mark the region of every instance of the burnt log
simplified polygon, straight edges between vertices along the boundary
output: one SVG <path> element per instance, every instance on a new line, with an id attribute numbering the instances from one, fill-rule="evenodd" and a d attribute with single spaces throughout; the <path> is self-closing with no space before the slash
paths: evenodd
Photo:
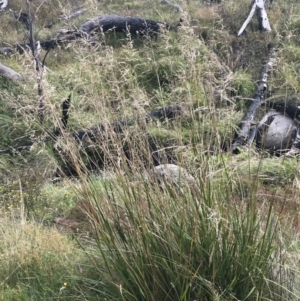
<path id="1" fill-rule="evenodd" d="M 164 28 L 169 29 L 173 29 L 173 27 L 167 24 L 162 23 L 150 20 L 148 20 L 136 17 L 115 15 L 106 15 L 102 16 L 99 16 L 85 22 L 78 28 L 78 32 L 82 32 L 89 35 L 93 33 L 100 32 L 106 32 L 112 30 L 119 32 L 130 32 L 131 34 L 148 35 L 154 35 L 158 34 L 162 32 Z"/>
<path id="2" fill-rule="evenodd" d="M 136 17 L 115 15 L 105 15 L 103 16 L 99 16 L 89 20 L 80 25 L 77 30 L 69 30 L 61 31 L 57 38 L 44 41 L 40 41 L 41 48 L 47 51 L 55 48 L 59 45 L 63 45 L 70 42 L 78 39 L 87 38 L 99 32 L 104 32 L 104 33 L 112 31 L 124 33 L 128 32 L 131 34 L 143 36 L 148 35 L 153 37 L 164 31 L 164 29 L 171 30 L 175 30 L 177 26 L 173 26 L 163 23 Z M 30 47 L 30 43 L 22 43 L 24 44 L 19 44 L 9 47 L 10 53 L 13 50 L 23 54 L 25 48 Z M 7 47 L 0 47 L 0 53 L 7 53 Z"/>
<path id="3" fill-rule="evenodd" d="M 31 22 L 30 18 L 32 18 L 26 13 L 24 13 L 20 11 L 19 13 L 14 13 L 14 15 L 15 19 L 24 25 L 27 30 L 31 29 L 30 28 L 30 24 Z"/>
<path id="4" fill-rule="evenodd" d="M 256 92 L 246 113 L 233 140 L 232 149 L 232 153 L 239 153 L 238 146 L 243 146 L 249 144 L 249 140 L 252 124 L 257 110 L 261 105 L 264 100 L 266 89 L 267 91 L 267 81 L 269 73 L 272 69 L 276 61 L 276 55 L 277 49 L 273 46 L 269 44 L 269 57 L 266 63 L 262 69 L 261 75 Z"/>
<path id="5" fill-rule="evenodd" d="M 160 108 L 134 119 L 120 120 L 106 125 L 104 124 L 99 124 L 87 129 L 78 130 L 71 133 L 71 136 L 80 147 L 80 151 L 85 158 L 86 163 L 85 168 L 88 170 L 97 170 L 105 168 L 108 165 L 113 165 L 115 161 L 115 157 L 111 154 L 109 149 L 114 152 L 109 145 L 114 133 L 122 134 L 130 125 L 147 123 L 156 118 L 162 120 L 176 118 L 182 111 L 182 106 L 178 105 L 171 105 L 166 107 Z M 145 140 L 146 146 L 144 150 L 132 150 L 132 145 L 135 145 L 137 140 L 136 137 L 126 134 L 127 138 L 122 144 L 121 148 L 122 148 L 126 164 L 130 168 L 133 161 L 137 164 L 136 160 L 145 166 L 162 164 L 160 163 L 171 160 L 170 158 L 166 159 L 164 155 L 160 153 L 159 147 L 155 141 L 149 137 Z M 75 167 L 73 163 L 67 158 L 69 158 L 68 154 L 64 155 L 62 151 L 60 157 L 62 164 L 62 174 L 69 176 L 77 176 L 79 171 Z"/>
<path id="6" fill-rule="evenodd" d="M 171 105 L 163 108 L 156 109 L 142 116 L 135 119 L 130 119 L 117 121 L 106 125 L 102 124 L 96 125 L 88 129 L 84 129 L 76 131 L 71 134 L 76 141 L 83 143 L 88 140 L 96 141 L 99 136 L 101 137 L 102 133 L 107 132 L 105 131 L 121 132 L 127 127 L 135 124 L 141 122 L 145 121 L 146 123 L 151 121 L 154 117 L 162 120 L 165 119 L 172 119 L 179 115 L 182 111 L 182 105 Z"/>
<path id="7" fill-rule="evenodd" d="M 300 107 L 293 104 L 288 103 L 284 102 L 279 102 L 273 103 L 275 102 L 269 102 L 269 106 L 273 109 L 280 113 L 288 115 L 291 119 L 295 119 L 298 121 L 300 121 Z"/>
<path id="8" fill-rule="evenodd" d="M 10 147 L 6 149 L 2 150 L 0 150 L 0 154 L 11 154 L 30 150 L 30 149 L 34 144 L 33 142 L 29 142 L 20 146 Z"/>
<path id="9" fill-rule="evenodd" d="M 162 120 L 167 118 L 172 119 L 179 115 L 182 112 L 183 108 L 181 105 L 177 104 L 178 105 L 172 105 L 154 110 L 144 115 L 137 118 L 133 119 L 122 120 L 107 124 L 99 124 L 87 129 L 83 129 L 72 132 L 70 135 L 79 145 L 84 145 L 90 142 L 96 142 L 103 138 L 105 133 L 108 131 L 112 131 L 116 133 L 122 132 L 126 128 L 139 122 L 145 121 L 146 123 L 151 121 L 154 117 Z M 68 121 L 69 116 L 70 100 L 70 96 L 65 100 L 62 105 L 62 114 L 61 125 L 53 131 L 47 131 L 47 137 L 41 140 L 43 142 L 49 142 L 55 143 L 62 132 L 66 128 Z M 12 154 L 18 152 L 29 150 L 33 146 L 35 142 L 33 141 L 20 146 L 10 147 L 4 150 L 0 150 L 0 154 Z"/>

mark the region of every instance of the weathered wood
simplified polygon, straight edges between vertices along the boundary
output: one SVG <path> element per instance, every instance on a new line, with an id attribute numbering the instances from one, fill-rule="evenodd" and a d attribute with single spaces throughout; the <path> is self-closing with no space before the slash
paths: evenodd
<path id="1" fill-rule="evenodd" d="M 239 152 L 238 147 L 247 144 L 249 140 L 249 135 L 254 118 L 257 110 L 261 105 L 261 104 L 264 99 L 264 95 L 267 88 L 267 81 L 269 72 L 271 71 L 276 62 L 276 56 L 277 50 L 274 45 L 270 45 L 269 50 L 269 58 L 266 64 L 263 66 L 260 79 L 258 85 L 256 92 L 248 109 L 247 112 L 239 126 L 239 129 L 233 141 L 232 150 L 234 153 Z"/>
<path id="2" fill-rule="evenodd" d="M 90 141 L 96 141 L 107 131 L 112 131 L 117 133 L 123 131 L 125 127 L 131 126 L 141 121 L 150 122 L 153 118 L 166 119 L 166 118 L 170 119 L 174 118 L 180 114 L 184 107 L 178 104 L 176 105 L 172 105 L 156 109 L 144 115 L 134 119 L 121 120 L 107 124 L 99 124 L 91 127 L 87 129 L 83 129 L 72 132 L 70 135 L 72 137 L 81 145 L 82 145 Z M 69 115 L 70 99 L 70 95 L 67 100 L 66 99 L 62 105 L 62 126 L 57 128 L 52 131 L 47 131 L 48 137 L 42 140 L 45 142 L 50 141 L 54 142 L 58 139 L 56 138 L 61 135 L 61 128 L 64 129 L 67 125 Z M 34 142 L 28 142 L 26 144 L 14 147 L 10 147 L 4 150 L 0 150 L 0 154 L 11 154 L 25 150 L 29 150 L 33 146 Z"/>
<path id="3" fill-rule="evenodd" d="M 256 10 L 259 22 L 259 29 L 263 31 L 271 31 L 271 29 L 266 11 L 265 6 L 265 0 L 254 0 L 253 3 L 253 5 L 249 14 L 246 20 L 242 26 L 238 33 L 238 36 L 240 36 L 244 31 L 247 26 L 250 22 L 254 15 L 254 14 Z"/>
<path id="4" fill-rule="evenodd" d="M 257 14 L 259 22 L 259 30 L 264 31 L 271 31 L 271 27 L 268 18 L 267 13 L 265 7 L 265 0 L 256 0 L 257 12 Z"/>
<path id="5" fill-rule="evenodd" d="M 1 47 L 0 50 L 0 54 L 4 55 L 13 54 L 15 52 L 15 48 L 11 47 Z"/>
<path id="6" fill-rule="evenodd" d="M 79 39 L 86 38 L 98 32 L 106 32 L 113 31 L 126 33 L 127 32 L 136 35 L 149 35 L 151 36 L 156 35 L 162 32 L 164 28 L 170 30 L 175 30 L 176 27 L 166 24 L 150 20 L 148 20 L 136 17 L 115 15 L 105 15 L 96 17 L 85 22 L 75 30 L 69 30 L 61 31 L 57 38 L 44 41 L 40 41 L 41 48 L 47 51 L 55 48 L 59 45 L 63 45 L 72 41 Z M 0 53 L 10 53 L 17 51 L 22 54 L 30 45 L 30 43 L 23 43 L 8 47 L 0 47 Z"/>
<path id="7" fill-rule="evenodd" d="M 34 144 L 33 142 L 29 142 L 20 146 L 10 147 L 6 149 L 2 150 L 0 150 L 0 154 L 11 154 L 19 152 L 26 150 L 30 150 L 30 149 Z"/>
<path id="8" fill-rule="evenodd" d="M 142 121 L 149 122 L 154 118 L 163 119 L 172 119 L 179 115 L 182 110 L 182 106 L 178 105 L 171 105 L 166 107 L 165 107 L 154 110 L 142 116 L 135 119 L 130 119 L 118 121 L 111 123 L 107 125 L 102 124 L 96 125 L 88 129 L 84 129 L 76 131 L 71 134 L 78 142 L 83 143 L 89 140 L 93 141 L 97 141 L 97 137 L 101 137 L 101 134 L 108 130 L 116 132 L 123 132 L 124 128 L 135 124 Z"/>
<path id="9" fill-rule="evenodd" d="M 8 4 L 8 0 L 3 0 L 0 2 L 1 6 L 1 10 L 4 10 L 7 6 Z"/>
<path id="10" fill-rule="evenodd" d="M 300 121 L 300 107 L 296 105 L 284 102 L 268 102 L 269 106 L 273 109 L 280 113 L 288 115 L 291 119 L 295 119 L 299 121 Z"/>
<path id="11" fill-rule="evenodd" d="M 150 20 L 148 20 L 136 17 L 115 15 L 102 15 L 104 16 L 99 16 L 85 22 L 79 27 L 77 31 L 88 35 L 94 33 L 102 31 L 106 32 L 110 30 L 113 30 L 117 32 L 130 32 L 131 34 L 150 35 L 161 33 L 164 28 L 171 29 L 172 27 L 167 24 L 162 23 Z"/>
<path id="12" fill-rule="evenodd" d="M 37 42 L 35 41 L 34 34 L 34 18 L 35 16 L 31 14 L 30 5 L 29 1 L 26 2 L 28 14 L 29 41 L 29 44 L 30 50 L 34 60 L 36 72 L 37 79 L 38 93 L 38 115 L 40 123 L 43 123 L 44 119 L 45 109 L 45 105 L 44 101 L 45 97 L 43 86 L 43 73 L 44 69 L 41 63 L 39 56 L 41 50 L 41 46 L 39 41 Z"/>
<path id="13" fill-rule="evenodd" d="M 22 76 L 21 75 L 10 68 L 0 63 L 0 75 L 1 75 L 9 79 L 14 81 L 18 81 L 22 80 Z"/>

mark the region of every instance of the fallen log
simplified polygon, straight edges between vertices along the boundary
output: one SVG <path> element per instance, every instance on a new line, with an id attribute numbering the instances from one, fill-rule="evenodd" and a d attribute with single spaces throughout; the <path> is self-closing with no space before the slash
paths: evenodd
<path id="1" fill-rule="evenodd" d="M 57 38 L 44 41 L 40 41 L 41 48 L 47 51 L 56 47 L 75 40 L 89 37 L 99 32 L 108 32 L 112 31 L 124 33 L 128 32 L 131 34 L 143 36 L 147 35 L 151 36 L 155 36 L 163 32 L 164 29 L 171 30 L 175 30 L 177 26 L 173 26 L 163 23 L 136 17 L 115 15 L 102 15 L 89 20 L 80 25 L 77 29 L 71 30 L 61 31 Z M 29 47 L 29 43 L 22 43 L 24 44 L 19 44 L 9 47 L 10 51 L 13 49 L 23 54 L 24 50 Z M 7 53 L 7 47 L 0 47 L 0 53 Z"/>
<path id="2" fill-rule="evenodd" d="M 10 68 L 0 63 L 0 75 L 1 75 L 13 81 L 18 81 L 22 80 L 22 76 L 21 75 Z"/>
<path id="3" fill-rule="evenodd" d="M 18 146 L 12 147 L 6 148 L 8 149 L 0 150 L 0 154 L 11 154 L 24 151 L 25 150 L 30 150 L 30 148 L 35 144 L 32 142 L 28 142 L 28 143 Z"/>
<path id="4" fill-rule="evenodd" d="M 78 31 L 83 33 L 88 34 L 101 31 L 106 32 L 110 30 L 114 30 L 117 32 L 130 32 L 131 34 L 150 35 L 161 33 L 164 28 L 169 29 L 173 28 L 170 25 L 150 20 L 148 20 L 136 17 L 115 15 L 105 15 L 103 16 L 99 16 L 87 21 L 81 25 L 78 29 Z"/>
<path id="5" fill-rule="evenodd" d="M 150 122 L 153 118 L 164 119 L 172 119 L 179 115 L 182 112 L 183 108 L 181 105 L 177 104 L 178 105 L 172 105 L 156 109 L 144 115 L 137 118 L 133 119 L 122 120 L 107 124 L 99 124 L 87 129 L 83 129 L 72 132 L 70 136 L 74 138 L 76 142 L 82 145 L 90 141 L 94 142 L 98 140 L 97 138 L 101 137 L 104 132 L 111 131 L 118 133 L 123 131 L 125 127 L 131 126 L 141 121 Z M 63 102 L 62 107 L 62 114 L 61 125 L 51 132 L 52 131 L 47 131 L 48 136 L 41 141 L 45 142 L 49 141 L 56 142 L 57 138 L 62 134 L 62 130 L 66 128 L 69 116 L 70 96 Z M 0 154 L 11 154 L 29 149 L 36 143 L 33 141 L 20 146 L 10 147 L 4 150 L 0 150 Z"/>
<path id="6" fill-rule="evenodd" d="M 267 89 L 267 83 L 268 75 L 271 70 L 276 62 L 276 54 L 277 50 L 274 45 L 269 45 L 269 57 L 266 64 L 263 66 L 260 79 L 258 85 L 256 92 L 246 113 L 233 140 L 232 149 L 232 153 L 239 153 L 239 146 L 247 145 L 249 141 L 250 133 L 253 121 L 257 110 L 261 105 L 264 99 L 264 95 Z"/>
<path id="7" fill-rule="evenodd" d="M 0 54 L 4 55 L 13 54 L 15 52 L 15 48 L 11 47 L 1 47 L 0 50 Z"/>
<path id="8" fill-rule="evenodd" d="M 257 126 L 252 124 L 257 110 L 260 106 L 264 99 L 264 95 L 267 89 L 267 82 L 268 74 L 273 67 L 276 61 L 276 46 L 269 44 L 268 46 L 269 54 L 269 58 L 266 64 L 263 66 L 260 79 L 258 83 L 258 87 L 249 107 L 247 112 L 239 126 L 239 128 L 234 137 L 232 145 L 232 153 L 239 153 L 239 146 L 245 145 L 250 146 L 259 133 L 259 131 L 262 131 L 262 127 Z M 265 7 L 265 0 L 253 0 L 253 5 L 248 17 L 242 26 L 238 33 L 238 36 L 241 35 L 251 20 L 256 10 L 259 21 L 259 29 L 266 31 L 271 31 L 271 28 L 268 19 Z M 263 127 L 269 126 L 273 120 L 271 115 L 263 125 Z"/>
<path id="9" fill-rule="evenodd" d="M 107 125 L 100 124 L 92 127 L 86 130 L 80 130 L 76 131 L 71 134 L 76 141 L 82 143 L 88 140 L 95 141 L 98 139 L 96 138 L 102 135 L 100 134 L 109 130 L 117 133 L 122 132 L 125 127 L 131 126 L 139 122 L 144 121 L 147 123 L 151 121 L 153 118 L 164 119 L 172 119 L 176 117 L 182 110 L 182 106 L 178 105 L 171 105 L 163 108 L 156 109 L 142 116 L 135 119 L 130 119 L 118 121 L 111 123 Z"/>
<path id="10" fill-rule="evenodd" d="M 268 102 L 269 106 L 273 109 L 280 113 L 288 115 L 291 119 L 295 119 L 298 121 L 300 121 L 300 107 L 296 105 L 284 102 L 275 102 L 277 103 L 272 102 Z"/>

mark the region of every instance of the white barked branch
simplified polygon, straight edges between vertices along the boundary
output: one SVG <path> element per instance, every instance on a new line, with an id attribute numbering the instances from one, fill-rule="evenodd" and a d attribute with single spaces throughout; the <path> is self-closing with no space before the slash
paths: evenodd
<path id="1" fill-rule="evenodd" d="M 242 26 L 238 33 L 238 36 L 240 36 L 244 31 L 247 26 L 250 22 L 255 12 L 256 10 L 259 21 L 260 30 L 265 31 L 271 31 L 271 27 L 268 18 L 267 13 L 265 7 L 265 0 L 254 0 L 254 2 L 248 17 Z"/>
<path id="2" fill-rule="evenodd" d="M 0 2 L 1 6 L 1 10 L 4 10 L 7 6 L 8 4 L 8 0 L 3 0 Z"/>

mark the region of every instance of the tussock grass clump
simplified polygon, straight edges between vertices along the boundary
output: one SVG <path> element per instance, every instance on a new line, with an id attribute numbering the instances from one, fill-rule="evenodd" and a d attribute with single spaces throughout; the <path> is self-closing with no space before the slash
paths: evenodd
<path id="1" fill-rule="evenodd" d="M 118 183 L 114 181 L 103 190 L 93 189 L 93 185 L 83 186 L 83 192 L 89 205 L 86 210 L 93 223 L 96 235 L 97 248 L 88 254 L 93 258 L 94 266 L 101 280 L 86 279 L 87 283 L 94 283 L 93 289 L 103 298 L 114 300 L 243 300 L 271 299 L 276 300 L 288 300 L 292 292 L 293 274 L 285 271 L 284 263 L 286 259 L 282 252 L 284 245 L 289 243 L 278 230 L 280 226 L 272 205 L 268 206 L 267 215 L 261 214 L 260 210 L 250 204 L 243 203 L 237 204 L 231 201 L 232 193 L 218 190 L 210 185 L 210 181 L 203 180 L 197 186 L 189 188 L 183 186 L 179 189 L 168 182 L 162 190 L 158 184 L 149 186 L 145 182 L 131 183 L 122 177 Z M 281 276 L 277 275 L 278 270 L 282 271 Z"/>

